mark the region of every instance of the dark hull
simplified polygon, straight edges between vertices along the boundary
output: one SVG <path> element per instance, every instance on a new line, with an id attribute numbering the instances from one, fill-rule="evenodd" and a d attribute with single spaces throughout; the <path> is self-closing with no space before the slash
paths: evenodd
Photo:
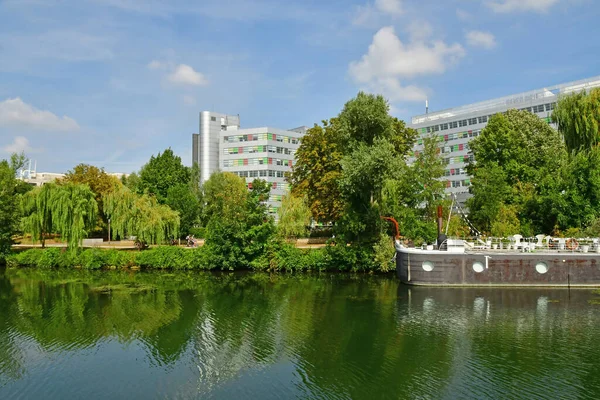
<path id="1" fill-rule="evenodd" d="M 398 276 L 403 283 L 415 285 L 442 286 L 529 286 L 552 287 L 600 287 L 600 254 L 584 253 L 513 253 L 488 252 L 476 253 L 449 253 L 442 251 L 423 251 L 412 249 L 402 249 L 397 251 L 396 266 Z"/>

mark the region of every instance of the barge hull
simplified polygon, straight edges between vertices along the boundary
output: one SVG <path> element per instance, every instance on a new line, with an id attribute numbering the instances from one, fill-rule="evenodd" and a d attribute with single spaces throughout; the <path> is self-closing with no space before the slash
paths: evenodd
<path id="1" fill-rule="evenodd" d="M 397 274 L 402 283 L 416 285 L 439 286 L 496 286 L 581 287 L 600 287 L 600 254 L 582 253 L 469 253 L 452 253 L 441 251 L 430 251 L 410 249 L 397 250 L 396 265 Z"/>

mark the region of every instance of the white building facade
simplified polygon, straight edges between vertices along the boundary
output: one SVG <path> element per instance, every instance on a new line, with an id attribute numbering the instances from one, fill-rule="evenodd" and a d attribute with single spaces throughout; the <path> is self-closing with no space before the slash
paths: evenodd
<path id="1" fill-rule="evenodd" d="M 423 138 L 432 135 L 438 139 L 440 151 L 446 165 L 444 180 L 446 184 L 446 192 L 455 194 L 459 202 L 463 203 L 469 196 L 470 177 L 466 172 L 466 165 L 475 159 L 469 153 L 469 143 L 472 138 L 477 137 L 493 115 L 505 112 L 510 109 L 518 109 L 531 112 L 553 126 L 551 116 L 559 96 L 593 88 L 600 87 L 600 76 L 595 77 L 495 99 L 440 111 L 427 113 L 413 117 L 409 126 L 417 130 L 419 134 L 417 141 L 413 149 L 412 160 L 423 150 Z"/>
<path id="2" fill-rule="evenodd" d="M 200 129 L 199 134 L 193 134 L 193 161 L 199 164 L 201 171 L 201 182 L 205 182 L 213 172 L 219 171 L 230 172 L 244 178 L 250 189 L 252 181 L 257 178 L 265 180 L 271 184 L 271 190 L 268 202 L 268 210 L 270 214 L 276 214 L 281 204 L 282 197 L 289 191 L 289 186 L 286 180 L 287 175 L 291 173 L 295 160 L 295 154 L 300 144 L 301 139 L 307 130 L 306 126 L 288 130 L 267 127 L 240 129 L 239 116 L 230 116 L 209 112 L 201 112 L 200 117 Z"/>

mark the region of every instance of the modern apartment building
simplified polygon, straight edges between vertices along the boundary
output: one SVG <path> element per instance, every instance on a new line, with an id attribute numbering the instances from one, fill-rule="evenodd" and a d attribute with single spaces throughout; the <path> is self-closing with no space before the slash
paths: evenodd
<path id="1" fill-rule="evenodd" d="M 307 127 L 301 127 L 289 130 L 284 130 L 268 127 L 240 129 L 239 116 L 230 116 L 209 112 L 201 112 L 200 117 L 200 127 L 199 134 L 194 134 L 192 139 L 193 145 L 193 161 L 199 163 L 201 170 L 201 182 L 206 181 L 212 173 L 219 170 L 233 173 L 245 179 L 249 187 L 255 178 L 263 179 L 270 183 L 272 187 L 268 204 L 269 213 L 275 214 L 280 206 L 282 198 L 289 188 L 285 180 L 286 172 L 291 172 L 294 161 L 295 153 L 299 146 L 301 138 L 306 133 Z"/>
<path id="2" fill-rule="evenodd" d="M 418 131 L 419 135 L 417 142 L 413 149 L 414 156 L 418 155 L 423 149 L 423 138 L 432 135 L 438 137 L 440 150 L 446 164 L 445 176 L 446 188 L 447 193 L 455 193 L 458 201 L 463 203 L 469 196 L 470 177 L 466 174 L 465 166 L 474 158 L 469 153 L 469 141 L 480 134 L 482 129 L 486 126 L 489 118 L 498 113 L 505 112 L 510 109 L 520 109 L 533 113 L 552 125 L 551 116 L 559 95 L 567 94 L 589 89 L 600 86 L 600 76 L 557 85 L 527 92 L 435 112 L 431 112 L 413 117 L 410 126 Z"/>

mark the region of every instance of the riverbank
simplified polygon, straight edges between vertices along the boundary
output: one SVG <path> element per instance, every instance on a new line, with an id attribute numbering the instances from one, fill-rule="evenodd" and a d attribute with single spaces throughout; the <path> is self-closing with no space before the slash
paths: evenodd
<path id="1" fill-rule="evenodd" d="M 209 246 L 190 248 L 175 246 L 160 246 L 141 251 L 123 247 L 115 248 L 92 248 L 73 251 L 58 247 L 21 249 L 6 258 L 6 265 L 11 268 L 28 267 L 47 269 L 59 268 L 96 270 L 101 269 L 195 270 L 224 270 L 281 271 L 285 272 L 304 271 L 391 272 L 393 267 L 386 271 L 378 271 L 375 265 L 362 248 L 349 246 L 322 245 L 318 248 L 298 248 L 294 243 L 271 243 L 265 253 L 248 264 L 236 263 L 236 260 L 223 260 L 221 253 L 216 252 Z M 225 269 L 223 265 L 231 266 Z M 241 248 L 240 253 L 246 250 Z M 244 258 L 242 253 L 240 259 Z"/>

